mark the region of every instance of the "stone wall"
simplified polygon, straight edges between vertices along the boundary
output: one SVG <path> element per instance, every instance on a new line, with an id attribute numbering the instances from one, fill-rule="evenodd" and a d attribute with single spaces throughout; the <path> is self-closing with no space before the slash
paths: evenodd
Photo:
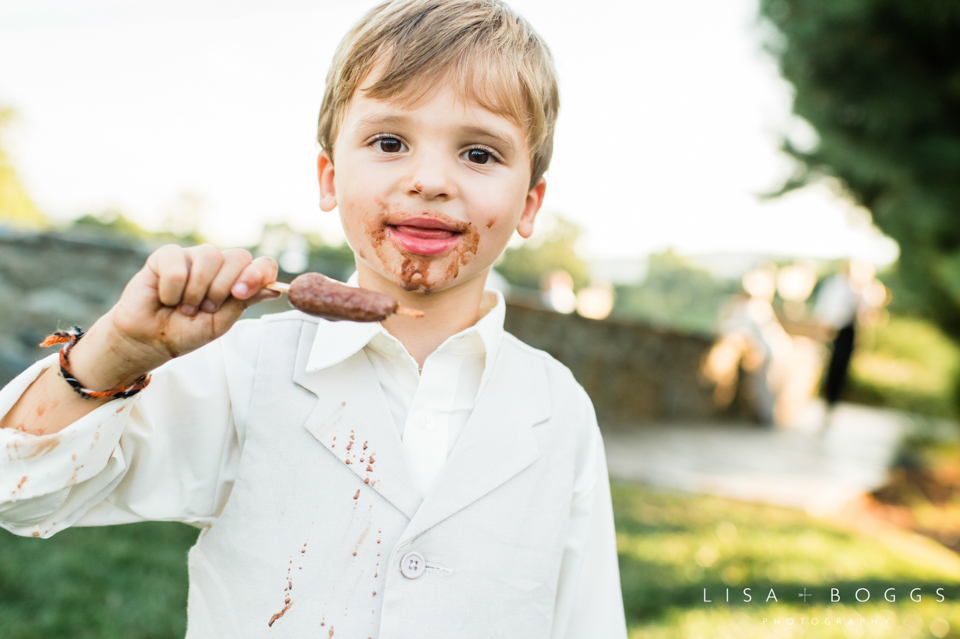
<path id="1" fill-rule="evenodd" d="M 712 389 L 698 377 L 701 359 L 712 343 L 706 338 L 663 331 L 632 322 L 590 320 L 574 315 L 562 315 L 520 303 L 511 303 L 507 313 L 507 330 L 531 345 L 548 352 L 569 367 L 593 399 L 599 416 L 606 421 L 713 420 L 741 412 L 741 400 L 721 413 L 712 400 Z M 151 248 L 140 244 L 97 236 L 21 233 L 0 227 L 0 386 L 49 351 L 36 345 L 56 328 L 77 325 L 86 328 L 115 303 L 128 279 L 141 268 Z M 253 315 L 287 309 L 281 300 L 255 307 Z"/>
<path id="2" fill-rule="evenodd" d="M 506 322 L 507 330 L 525 342 L 549 353 L 567 366 L 592 398 L 599 418 L 607 424 L 662 421 L 711 421 L 742 417 L 748 412 L 741 397 L 725 408 L 718 407 L 713 400 L 713 388 L 699 373 L 702 360 L 713 344 L 713 340 L 703 336 L 688 335 L 656 329 L 633 321 L 593 320 L 574 315 L 563 315 L 526 304 L 509 305 Z"/>
<path id="3" fill-rule="evenodd" d="M 37 344 L 59 327 L 79 326 L 87 328 L 116 302 L 125 284 L 143 265 L 150 250 L 139 244 L 91 236 L 23 233 L 0 226 L 0 386 L 51 350 L 38 348 Z"/>

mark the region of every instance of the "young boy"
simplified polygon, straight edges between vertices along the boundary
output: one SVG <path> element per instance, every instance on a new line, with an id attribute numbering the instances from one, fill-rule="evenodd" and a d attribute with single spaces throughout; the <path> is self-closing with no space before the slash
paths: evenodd
<path id="1" fill-rule="evenodd" d="M 528 238 L 543 198 L 559 95 L 549 50 L 532 28 L 498 0 L 393 0 L 371 10 L 341 43 L 329 74 L 320 116 L 318 169 L 322 210 L 338 210 L 357 265 L 356 285 L 388 294 L 425 314 L 419 319 L 395 315 L 379 323 L 328 322 L 295 311 L 235 324 L 243 309 L 264 296 L 277 271 L 274 261 L 232 249 L 162 247 L 127 285 L 119 302 L 71 348 L 64 375 L 55 355 L 35 364 L 1 391 L 0 521 L 13 533 L 45 538 L 71 525 L 94 526 L 149 520 L 185 521 L 203 529 L 189 557 L 188 637 L 560 637 L 609 638 L 626 637 L 604 450 L 590 400 L 565 367 L 503 331 L 504 302 L 499 293 L 483 290 L 486 276 L 515 229 Z M 125 389 L 119 397 L 91 397 L 86 389 Z"/>

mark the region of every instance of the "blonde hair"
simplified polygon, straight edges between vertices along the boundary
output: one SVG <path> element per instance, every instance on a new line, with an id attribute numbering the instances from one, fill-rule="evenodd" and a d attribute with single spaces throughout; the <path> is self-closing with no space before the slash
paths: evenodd
<path id="1" fill-rule="evenodd" d="M 454 81 L 462 99 L 468 99 L 495 113 L 511 120 L 526 131 L 531 158 L 531 187 L 537 183 L 548 167 L 552 153 L 554 128 L 559 106 L 559 93 L 552 57 L 546 44 L 527 22 L 500 0 L 392 0 L 373 8 L 352 28 L 340 43 L 329 71 L 319 117 L 317 140 L 333 159 L 335 141 L 349 103 L 360 84 L 375 70 L 376 76 L 373 84 L 362 89 L 367 96 L 376 99 L 397 99 L 411 104 L 427 95 L 441 79 Z"/>

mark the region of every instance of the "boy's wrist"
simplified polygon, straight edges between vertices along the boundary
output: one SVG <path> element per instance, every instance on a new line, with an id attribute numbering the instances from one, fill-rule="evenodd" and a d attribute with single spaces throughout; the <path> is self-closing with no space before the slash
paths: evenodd
<path id="1" fill-rule="evenodd" d="M 151 352 L 144 345 L 136 344 L 114 327 L 110 312 L 95 323 L 76 344 L 70 351 L 70 367 L 73 374 L 86 388 L 101 391 L 130 385 L 142 376 L 165 362 L 163 358 Z"/>

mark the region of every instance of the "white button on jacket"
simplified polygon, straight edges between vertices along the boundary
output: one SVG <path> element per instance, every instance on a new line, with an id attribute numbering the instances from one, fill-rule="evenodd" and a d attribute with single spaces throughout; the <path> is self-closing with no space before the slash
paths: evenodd
<path id="1" fill-rule="evenodd" d="M 0 432 L 0 523 L 15 534 L 47 537 L 71 525 L 101 525 L 147 520 L 182 520 L 204 529 L 189 556 L 188 637 L 305 637 L 332 627 L 336 636 L 399 639 L 412 637 L 621 639 L 626 635 L 620 591 L 610 497 L 602 443 L 589 399 L 562 364 L 506 334 L 485 370 L 477 401 L 425 494 L 409 463 L 405 443 L 365 347 L 321 368 L 308 367 L 314 342 L 339 349 L 346 326 L 293 312 L 239 323 L 225 338 L 159 368 L 150 387 L 135 398 L 108 403 L 55 435 L 35 437 L 7 429 Z M 5 413 L 53 357 L 46 359 L 0 390 L 0 413 Z"/>
<path id="2" fill-rule="evenodd" d="M 415 579 L 421 576 L 425 570 L 425 561 L 422 555 L 416 552 L 411 552 L 404 555 L 401 561 L 401 571 L 403 575 L 409 579 Z"/>

